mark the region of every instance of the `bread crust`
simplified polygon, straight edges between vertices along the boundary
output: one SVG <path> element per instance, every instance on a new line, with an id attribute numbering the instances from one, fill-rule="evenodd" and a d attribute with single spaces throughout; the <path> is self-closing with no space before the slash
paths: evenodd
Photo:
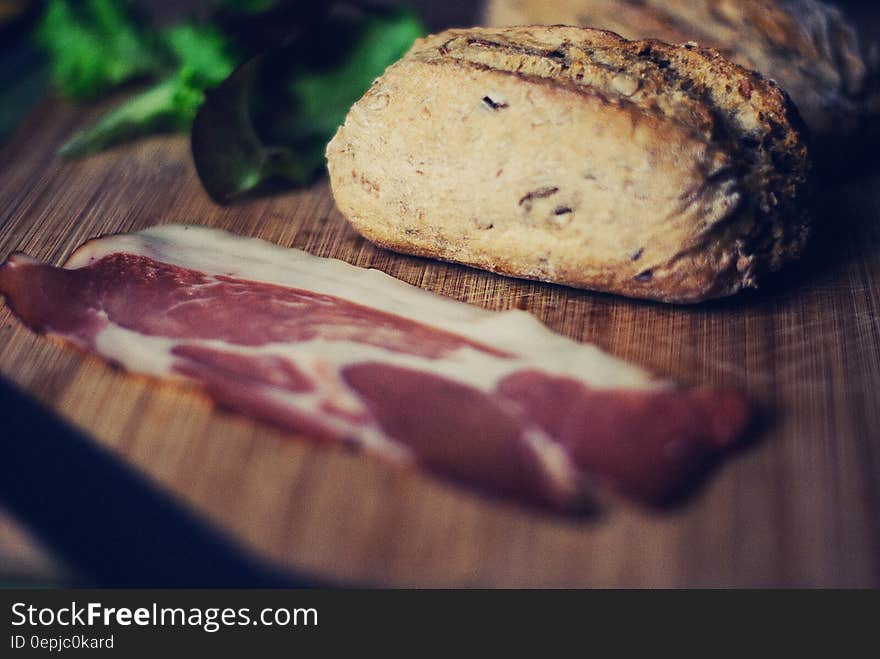
<path id="1" fill-rule="evenodd" d="M 489 0 L 484 23 L 491 26 L 546 24 L 576 25 L 610 29 L 629 39 L 655 38 L 672 43 L 696 42 L 717 49 L 728 59 L 778 81 L 794 100 L 806 122 L 823 146 L 843 137 L 858 135 L 880 111 L 880 88 L 877 64 L 870 55 L 870 48 L 861 43 L 856 30 L 837 8 L 815 0 L 555 0 Z"/>
<path id="2" fill-rule="evenodd" d="M 724 59 L 717 51 L 652 41 L 628 41 L 611 32 L 567 27 L 452 30 L 420 40 L 354 107 L 327 150 L 330 176 L 337 205 L 355 228 L 369 240 L 395 251 L 457 262 L 508 275 L 668 302 L 689 303 L 736 293 L 800 254 L 809 230 L 798 200 L 809 166 L 796 110 L 777 85 Z"/>

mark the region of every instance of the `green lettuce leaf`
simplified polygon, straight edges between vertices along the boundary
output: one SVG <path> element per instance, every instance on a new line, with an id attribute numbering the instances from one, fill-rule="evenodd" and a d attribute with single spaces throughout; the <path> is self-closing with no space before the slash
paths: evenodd
<path id="1" fill-rule="evenodd" d="M 65 95 L 79 99 L 93 98 L 110 88 L 133 79 L 146 77 L 162 69 L 163 63 L 154 35 L 143 29 L 131 3 L 124 0 L 50 0 L 37 29 L 37 41 L 50 54 L 53 81 Z"/>
<path id="2" fill-rule="evenodd" d="M 183 23 L 172 28 L 160 36 L 177 67 L 170 75 L 116 107 L 94 124 L 73 136 L 61 149 L 61 156 L 68 158 L 75 158 L 98 152 L 111 146 L 141 136 L 163 131 L 187 131 L 204 101 L 206 89 L 217 85 L 234 69 L 236 61 L 226 40 L 216 28 L 209 26 L 202 27 Z"/>
<path id="3" fill-rule="evenodd" d="M 193 156 L 201 181 L 214 200 L 225 203 L 246 194 L 274 186 L 306 183 L 324 169 L 324 149 L 350 108 L 388 66 L 400 58 L 425 31 L 417 17 L 409 11 L 372 12 L 350 11 L 331 13 L 286 46 L 274 49 L 247 62 L 207 97 L 194 122 L 191 135 Z"/>

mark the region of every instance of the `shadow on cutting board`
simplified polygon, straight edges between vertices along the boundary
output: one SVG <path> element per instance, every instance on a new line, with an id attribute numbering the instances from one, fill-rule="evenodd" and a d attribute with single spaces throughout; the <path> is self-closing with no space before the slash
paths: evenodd
<path id="1" fill-rule="evenodd" d="M 313 587 L 319 584 L 280 571 L 258 561 L 155 486 L 148 479 L 97 446 L 93 442 L 0 377 L 0 416 L 3 420 L 3 432 L 0 438 L 0 504 L 27 526 L 34 535 L 88 581 L 84 585 L 106 587 Z"/>
<path id="2" fill-rule="evenodd" d="M 860 175 L 844 181 L 818 177 L 812 181 L 807 208 L 812 220 L 812 230 L 804 253 L 800 259 L 783 267 L 779 272 L 767 274 L 757 290 L 747 290 L 731 297 L 707 301 L 692 308 L 694 312 L 728 311 L 753 308 L 764 303 L 772 305 L 784 303 L 798 296 L 802 296 L 824 283 L 847 279 L 842 273 L 859 261 L 867 259 L 871 253 L 880 250 L 880 224 L 877 217 L 880 200 L 880 168 L 865 169 Z"/>

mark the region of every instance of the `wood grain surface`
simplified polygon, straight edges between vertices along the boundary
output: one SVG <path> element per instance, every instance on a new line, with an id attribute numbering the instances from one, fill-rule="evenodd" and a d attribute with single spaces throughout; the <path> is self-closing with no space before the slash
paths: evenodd
<path id="1" fill-rule="evenodd" d="M 200 392 L 124 374 L 96 359 L 27 331 L 0 305 L 0 371 L 265 559 L 345 582 L 400 586 L 880 586 L 880 208 L 880 175 L 864 171 L 844 183 L 817 185 L 813 212 L 822 226 L 808 258 L 755 293 L 689 308 L 664 306 L 506 278 L 461 267 L 397 255 L 372 247 L 345 224 L 324 181 L 304 190 L 222 208 L 211 203 L 197 181 L 184 137 L 159 137 L 70 164 L 54 156 L 58 144 L 102 109 L 80 109 L 47 99 L 0 153 L 0 259 L 17 249 L 58 265 L 87 238 L 174 221 L 210 225 L 379 269 L 415 285 L 490 309 L 525 308 L 560 333 L 597 344 L 614 354 L 684 382 L 743 386 L 769 413 L 750 446 L 731 459 L 681 505 L 651 512 L 619 503 L 595 519 L 567 519 L 480 498 L 416 472 L 397 469 L 340 448 L 321 446 L 214 408 Z"/>

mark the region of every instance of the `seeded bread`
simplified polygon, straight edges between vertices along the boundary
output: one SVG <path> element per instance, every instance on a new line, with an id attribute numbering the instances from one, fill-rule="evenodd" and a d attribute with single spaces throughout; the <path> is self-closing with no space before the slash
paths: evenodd
<path id="1" fill-rule="evenodd" d="M 563 27 L 452 30 L 420 40 L 404 58 L 389 69 L 352 109 L 327 150 L 332 189 L 340 210 L 363 236 L 388 249 L 461 263 L 498 273 L 660 301 L 688 303 L 736 293 L 800 254 L 808 232 L 808 221 L 798 202 L 809 166 L 796 110 L 776 84 L 725 60 L 717 51 L 650 41 L 629 41 L 607 31 Z"/>
<path id="2" fill-rule="evenodd" d="M 492 26 L 543 24 L 581 25 L 612 30 L 629 39 L 656 38 L 672 43 L 693 41 L 716 48 L 731 60 L 778 81 L 792 97 L 816 137 L 827 147 L 842 137 L 860 135 L 871 120 L 880 116 L 880 86 L 878 82 L 877 50 L 861 44 L 856 31 L 837 8 L 815 0 L 552 0 L 489 0 L 485 23 Z"/>

